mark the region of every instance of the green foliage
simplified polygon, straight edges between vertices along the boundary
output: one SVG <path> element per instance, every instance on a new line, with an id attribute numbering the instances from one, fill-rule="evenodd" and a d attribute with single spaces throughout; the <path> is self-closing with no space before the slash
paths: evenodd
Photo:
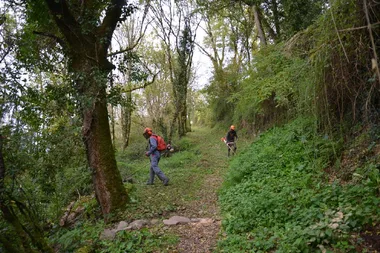
<path id="1" fill-rule="evenodd" d="M 60 229 L 50 238 L 52 242 L 60 246 L 63 252 L 74 252 L 75 250 L 87 245 L 88 242 L 95 242 L 99 240 L 99 233 L 105 228 L 105 224 L 100 220 L 95 223 L 89 222 L 85 222 L 78 224 L 73 228 L 65 229 Z M 84 241 L 83 238 L 85 238 L 89 241 Z"/>
<path id="2" fill-rule="evenodd" d="M 103 253 L 130 252 L 155 252 L 160 249 L 165 248 L 170 245 L 174 245 L 178 240 L 178 238 L 169 234 L 153 234 L 146 229 L 143 229 L 139 231 L 122 231 L 118 233 L 114 241 L 106 241 L 104 240 L 100 242 L 100 249 L 97 251 Z"/>
<path id="3" fill-rule="evenodd" d="M 187 137 L 184 137 L 180 139 L 175 143 L 176 150 L 177 148 L 180 152 L 181 151 L 189 150 L 192 146 L 191 140 Z"/>
<path id="4" fill-rule="evenodd" d="M 235 64 L 231 64 L 222 70 L 218 70 L 214 71 L 214 78 L 211 83 L 206 89 L 210 106 L 212 113 L 212 119 L 213 123 L 224 122 L 225 124 L 229 124 L 229 122 L 234 115 L 234 111 L 236 106 L 236 98 L 232 96 L 239 90 L 239 80 L 241 76 L 239 72 L 239 67 Z"/>
<path id="5" fill-rule="evenodd" d="M 58 33 L 58 29 L 53 19 L 49 18 L 49 12 L 46 5 L 43 1 L 28 1 L 25 18 L 27 22 L 22 26 L 22 33 L 17 43 L 18 47 L 17 54 L 17 59 L 24 67 L 32 72 L 37 69 L 50 71 L 53 70 L 57 70 L 56 66 L 60 67 L 63 59 L 62 48 L 56 46 L 57 40 L 52 36 L 43 36 L 45 30 L 49 31 L 51 35 Z"/>
<path id="6" fill-rule="evenodd" d="M 170 169 L 175 169 L 187 167 L 189 165 L 195 160 L 196 160 L 196 155 L 194 152 L 190 151 L 181 151 L 179 155 L 173 156 L 171 158 L 171 162 L 164 160 L 162 164 L 166 167 Z"/>
<path id="7" fill-rule="evenodd" d="M 322 14 L 325 7 L 328 1 L 324 0 L 288 0 L 282 0 L 281 3 L 283 7 L 281 15 L 285 18 L 281 21 L 281 26 L 282 30 L 281 33 L 283 38 L 289 38 L 296 33 L 307 28 L 309 26 Z"/>
<path id="8" fill-rule="evenodd" d="M 255 122 L 258 128 L 262 128 L 262 117 L 268 118 L 278 116 L 282 114 L 289 114 L 293 116 L 299 111 L 310 112 L 309 99 L 302 104 L 303 99 L 301 91 L 307 88 L 312 82 L 312 78 L 310 66 L 307 61 L 301 58 L 287 54 L 286 53 L 282 44 L 272 46 L 268 46 L 257 53 L 253 64 L 246 74 L 247 77 L 242 82 L 240 86 L 240 90 L 232 96 L 234 101 L 236 101 L 236 108 L 234 114 L 234 122 L 242 121 Z"/>
<path id="9" fill-rule="evenodd" d="M 147 148 L 147 141 L 143 141 L 141 142 L 133 142 L 127 147 L 125 151 L 125 155 L 124 159 L 127 160 L 137 160 L 144 156 Z M 142 136 L 141 138 L 143 138 Z"/>
<path id="10" fill-rule="evenodd" d="M 322 173 L 323 168 L 327 167 L 334 154 L 334 149 L 339 150 L 340 144 L 335 142 L 331 139 L 316 135 L 313 121 L 308 119 L 299 119 L 282 128 L 274 128 L 261 136 L 249 149 L 232 161 L 230 169 L 220 193 L 220 201 L 224 218 L 223 223 L 227 236 L 220 244 L 220 248 L 228 248 L 230 253 L 235 250 L 239 252 L 240 248 L 235 242 L 237 238 L 246 238 L 242 245 L 249 245 L 251 250 L 259 251 L 294 252 L 315 252 L 321 245 L 330 249 L 343 247 L 348 250 L 351 246 L 349 232 L 359 229 L 363 225 L 375 221 L 379 213 L 377 206 L 380 202 L 378 195 L 379 179 L 379 172 L 372 166 L 367 167 L 368 174 L 363 174 L 357 184 L 349 184 L 343 185 L 336 181 L 332 183 L 326 182 Z"/>
<path id="11" fill-rule="evenodd" d="M 352 1 L 340 0 L 332 2 L 330 7 L 323 16 L 318 19 L 313 25 L 300 36 L 298 44 L 294 47 L 307 49 L 311 65 L 316 77 L 315 82 L 315 88 L 312 94 L 308 95 L 315 99 L 316 109 L 320 122 L 325 127 L 333 128 L 337 123 L 351 125 L 364 120 L 377 121 L 378 109 L 379 93 L 373 89 L 376 84 L 373 78 L 370 60 L 373 56 L 370 48 L 372 48 L 368 32 L 364 29 L 351 30 L 352 27 L 362 27 L 366 25 L 362 2 Z M 375 6 L 377 7 L 368 13 L 372 23 L 380 21 L 374 13 L 379 12 L 379 6 Z M 376 41 L 379 35 L 374 35 Z"/>
<path id="12" fill-rule="evenodd" d="M 205 90 L 196 91 L 198 90 L 192 90 L 191 93 L 191 105 L 192 111 L 190 110 L 191 121 L 193 122 L 193 125 L 202 126 L 208 125 L 211 124 L 211 111 L 206 100 L 205 94 Z"/>

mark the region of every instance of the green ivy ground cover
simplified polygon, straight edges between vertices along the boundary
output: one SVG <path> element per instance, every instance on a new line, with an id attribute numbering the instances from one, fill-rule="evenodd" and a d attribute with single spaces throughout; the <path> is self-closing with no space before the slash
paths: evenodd
<path id="1" fill-rule="evenodd" d="M 327 137 L 322 137 L 315 134 L 313 120 L 299 119 L 282 128 L 274 128 L 258 138 L 252 145 L 232 161 L 223 187 L 220 192 L 220 201 L 223 217 L 223 227 L 225 236 L 219 243 L 219 252 L 356 252 L 353 245 L 360 244 L 360 239 L 352 239 L 351 233 L 360 229 L 364 224 L 368 224 L 378 220 L 380 199 L 378 194 L 380 183 L 379 169 L 370 164 L 365 168 L 358 168 L 357 173 L 360 179 L 353 184 L 342 184 L 337 181 L 330 182 L 329 177 L 322 172 L 329 165 L 335 151 L 339 150 L 339 144 Z"/>

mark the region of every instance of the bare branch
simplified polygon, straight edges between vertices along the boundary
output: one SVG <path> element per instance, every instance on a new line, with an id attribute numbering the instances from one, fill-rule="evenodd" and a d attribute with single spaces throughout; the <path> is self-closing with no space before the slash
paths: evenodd
<path id="1" fill-rule="evenodd" d="M 11 51 L 11 47 L 8 47 L 6 51 L 4 53 L 0 59 L 0 63 L 2 63 L 6 57 L 10 52 Z"/>
<path id="2" fill-rule="evenodd" d="M 333 12 L 334 11 L 330 10 L 331 15 L 334 25 L 339 41 L 342 47 L 342 49 L 345 55 L 346 59 L 348 63 L 350 62 L 345 49 L 343 44 L 338 30 L 336 24 L 335 19 L 333 13 Z"/>
<path id="3" fill-rule="evenodd" d="M 61 45 L 62 48 L 66 48 L 67 46 L 64 40 L 55 35 L 49 33 L 43 32 L 33 31 L 33 34 L 40 35 L 46 37 L 52 38 L 53 39 L 60 45 Z"/>
<path id="4" fill-rule="evenodd" d="M 140 37 L 137 42 L 130 46 L 121 50 L 114 52 L 108 54 L 107 57 L 115 56 L 116 55 L 131 51 L 137 46 L 139 41 L 140 41 L 142 37 Z"/>
<path id="5" fill-rule="evenodd" d="M 132 91 L 145 88 L 150 85 L 154 83 L 157 76 L 160 72 L 157 73 L 153 75 L 153 78 L 150 82 L 146 82 L 142 85 L 135 87 L 133 87 L 129 89 L 122 89 L 123 92 L 132 92 Z"/>
<path id="6" fill-rule="evenodd" d="M 73 45 L 82 40 L 82 36 L 80 26 L 70 11 L 66 0 L 45 0 L 52 15 L 58 27 L 69 43 Z"/>
<path id="7" fill-rule="evenodd" d="M 107 9 L 105 18 L 104 18 L 102 23 L 97 32 L 100 37 L 105 38 L 105 40 L 103 46 L 104 46 L 103 50 L 107 50 L 111 42 L 112 36 L 117 24 L 120 20 L 120 15 L 121 17 L 123 7 L 127 4 L 125 0 L 112 0 Z"/>
<path id="8" fill-rule="evenodd" d="M 114 52 L 110 53 L 107 55 L 108 57 L 124 53 L 125 52 L 131 51 L 137 47 L 144 36 L 146 32 L 148 25 L 150 22 L 146 25 L 144 29 L 142 27 L 145 18 L 144 16 L 141 26 L 141 30 L 143 29 L 143 30 L 140 34 L 136 41 L 131 45 L 121 50 Z"/>
<path id="9" fill-rule="evenodd" d="M 364 26 L 357 27 L 338 30 L 339 32 L 352 31 L 363 29 L 369 28 L 368 27 L 368 25 Z M 370 25 L 373 27 L 378 26 L 376 25 L 380 25 L 380 22 L 376 22 L 376 23 Z"/>
<path id="10" fill-rule="evenodd" d="M 364 5 L 364 9 L 366 17 L 368 30 L 370 37 L 371 44 L 374 57 L 374 61 L 375 63 L 373 68 L 375 69 L 375 70 L 380 83 L 380 72 L 378 64 L 378 58 L 376 50 L 376 44 L 375 44 L 373 35 L 372 30 L 372 26 L 370 22 L 369 13 L 368 15 L 367 1 L 365 0 L 363 0 Z M 372 90 L 372 87 L 371 88 Z"/>

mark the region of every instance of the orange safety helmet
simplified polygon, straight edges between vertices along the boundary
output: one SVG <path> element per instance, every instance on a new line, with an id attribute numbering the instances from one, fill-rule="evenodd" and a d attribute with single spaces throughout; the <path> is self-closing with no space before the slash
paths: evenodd
<path id="1" fill-rule="evenodd" d="M 145 128 L 143 134 L 144 135 L 148 135 L 148 136 L 152 135 L 152 129 L 150 128 Z"/>
<path id="2" fill-rule="evenodd" d="M 230 128 L 231 130 L 235 130 L 235 126 L 233 125 L 231 125 Z"/>

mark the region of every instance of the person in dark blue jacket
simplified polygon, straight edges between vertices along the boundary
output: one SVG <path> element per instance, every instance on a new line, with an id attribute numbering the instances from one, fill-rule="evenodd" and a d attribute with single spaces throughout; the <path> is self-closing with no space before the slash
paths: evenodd
<path id="1" fill-rule="evenodd" d="M 166 176 L 161 170 L 158 166 L 159 161 L 161 156 L 160 151 L 157 150 L 157 144 L 158 146 L 157 139 L 152 136 L 152 133 L 153 135 L 152 129 L 148 128 L 144 128 L 143 136 L 148 140 L 148 146 L 149 150 L 144 154 L 149 157 L 151 165 L 150 166 L 150 176 L 147 185 L 153 185 L 154 181 L 155 175 L 160 179 L 165 186 L 167 186 L 169 182 L 169 180 Z"/>
<path id="2" fill-rule="evenodd" d="M 226 139 L 226 143 L 228 147 L 228 156 L 230 156 L 230 151 L 232 151 L 233 156 L 236 152 L 237 148 L 236 142 L 238 138 L 237 133 L 235 130 L 235 126 L 233 125 L 231 125 L 229 131 L 227 132 Z"/>

